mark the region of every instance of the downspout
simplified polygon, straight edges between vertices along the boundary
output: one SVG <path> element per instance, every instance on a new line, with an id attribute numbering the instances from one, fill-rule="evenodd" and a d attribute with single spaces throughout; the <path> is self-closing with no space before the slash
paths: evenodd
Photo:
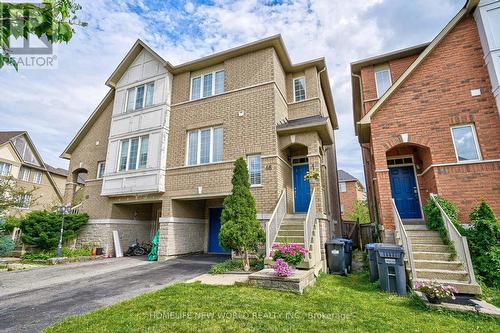
<path id="1" fill-rule="evenodd" d="M 364 100 L 363 95 L 362 80 L 361 76 L 357 74 L 351 73 L 352 76 L 357 78 L 358 79 L 360 94 L 361 110 L 362 114 L 364 110 Z M 357 122 L 355 122 L 355 126 L 357 126 Z"/>

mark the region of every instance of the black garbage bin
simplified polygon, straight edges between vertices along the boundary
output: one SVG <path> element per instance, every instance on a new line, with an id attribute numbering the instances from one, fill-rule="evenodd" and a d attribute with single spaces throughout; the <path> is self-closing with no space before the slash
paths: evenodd
<path id="1" fill-rule="evenodd" d="M 329 241 L 325 242 L 325 248 L 328 266 L 330 274 L 334 274 L 347 275 L 347 270 L 345 264 L 344 242 L 334 239 Z"/>
<path id="2" fill-rule="evenodd" d="M 352 256 L 353 244 L 352 240 L 338 237 L 334 239 L 344 242 L 344 250 L 345 256 L 344 254 L 345 265 L 347 269 L 347 272 L 350 273 L 352 268 Z"/>
<path id="3" fill-rule="evenodd" d="M 365 248 L 367 252 L 367 256 L 370 274 L 370 282 L 373 282 L 378 280 L 379 278 L 379 274 L 377 264 L 376 249 L 380 243 L 370 243 L 365 245 Z"/>
<path id="4" fill-rule="evenodd" d="M 376 248 L 377 263 L 378 267 L 381 289 L 387 292 L 396 292 L 400 295 L 406 295 L 406 276 L 404 264 L 404 251 L 402 247 L 390 244 L 379 244 Z"/>

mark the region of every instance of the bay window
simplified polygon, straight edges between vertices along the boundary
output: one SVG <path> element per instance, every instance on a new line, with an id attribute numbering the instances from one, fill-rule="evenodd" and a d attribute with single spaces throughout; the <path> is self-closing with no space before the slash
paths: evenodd
<path id="1" fill-rule="evenodd" d="M 187 155 L 186 159 L 187 165 L 193 165 L 204 164 L 222 161 L 223 139 L 223 127 L 209 127 L 211 128 L 206 128 L 189 131 L 187 134 Z"/>
<path id="2" fill-rule="evenodd" d="M 148 148 L 149 140 L 148 136 L 143 136 L 139 137 L 136 137 L 124 140 L 121 141 L 119 159 L 118 167 L 118 171 L 123 171 L 141 169 L 146 168 L 147 164 Z"/>
<path id="3" fill-rule="evenodd" d="M 146 107 L 153 105 L 154 89 L 154 82 L 150 82 L 145 84 L 144 84 L 131 88 L 127 89 L 127 97 L 126 112 L 130 112 L 135 110 L 139 110 Z"/>
<path id="4" fill-rule="evenodd" d="M 195 100 L 204 97 L 208 97 L 214 95 L 219 94 L 224 92 L 224 70 L 209 73 L 192 78 L 191 83 L 191 100 Z"/>

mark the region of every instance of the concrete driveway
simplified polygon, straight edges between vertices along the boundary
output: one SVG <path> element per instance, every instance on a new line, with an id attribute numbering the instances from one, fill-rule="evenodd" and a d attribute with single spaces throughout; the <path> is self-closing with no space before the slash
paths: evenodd
<path id="1" fill-rule="evenodd" d="M 0 332 L 36 332 L 71 315 L 77 315 L 133 297 L 143 293 L 161 288 L 173 283 L 186 281 L 207 272 L 210 266 L 227 258 L 223 256 L 203 255 L 192 255 L 181 257 L 164 262 L 149 262 L 142 258 L 115 258 L 92 262 L 35 268 L 27 271 L 5 272 L 0 272 Z"/>

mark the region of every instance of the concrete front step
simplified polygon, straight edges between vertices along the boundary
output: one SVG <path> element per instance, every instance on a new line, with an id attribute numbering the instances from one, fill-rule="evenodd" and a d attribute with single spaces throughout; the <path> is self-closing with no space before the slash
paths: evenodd
<path id="1" fill-rule="evenodd" d="M 291 223 L 289 222 L 287 223 L 283 222 L 280 226 L 280 227 L 279 231 L 284 230 L 303 230 L 304 226 L 304 223 L 302 222 L 295 222 Z"/>
<path id="2" fill-rule="evenodd" d="M 276 239 L 276 243 L 283 243 L 292 244 L 290 243 L 304 244 L 304 237 L 302 236 L 281 236 L 279 233 Z"/>
<path id="3" fill-rule="evenodd" d="M 426 237 L 435 236 L 439 237 L 439 232 L 430 230 L 410 230 L 412 231 L 406 230 L 409 237 Z"/>
<path id="4" fill-rule="evenodd" d="M 413 256 L 414 260 L 430 260 L 449 261 L 451 258 L 451 253 L 430 252 L 424 251 L 413 251 Z"/>
<path id="5" fill-rule="evenodd" d="M 418 269 L 433 269 L 452 270 L 456 270 L 463 271 L 463 266 L 461 262 L 457 261 L 435 260 L 414 260 L 415 266 Z"/>
<path id="6" fill-rule="evenodd" d="M 298 230 L 294 229 L 280 229 L 278 232 L 278 237 L 282 236 L 297 237 L 303 237 L 304 235 L 304 230 L 302 229 Z"/>
<path id="7" fill-rule="evenodd" d="M 450 285 L 454 287 L 458 290 L 460 294 L 469 294 L 478 295 L 482 294 L 480 286 L 476 283 L 477 284 L 472 284 L 460 281 L 444 280 L 432 280 L 438 283 L 446 285 Z M 430 280 L 426 279 L 421 279 L 417 278 L 416 280 L 412 282 L 413 287 L 415 287 L 415 283 L 418 282 L 427 282 Z"/>
<path id="8" fill-rule="evenodd" d="M 450 247 L 447 245 L 440 245 L 420 244 L 412 244 L 412 250 L 415 252 L 433 252 L 446 253 L 450 253 Z"/>
<path id="9" fill-rule="evenodd" d="M 417 224 L 407 225 L 405 223 L 404 227 L 406 231 L 424 231 L 428 230 L 428 228 L 425 224 L 421 224 L 415 225 Z"/>
<path id="10" fill-rule="evenodd" d="M 435 269 L 416 269 L 416 276 L 418 279 L 439 280 L 451 280 L 455 281 L 468 282 L 469 278 L 468 273 L 462 270 L 462 271 Z"/>
<path id="11" fill-rule="evenodd" d="M 412 245 L 423 245 L 427 244 L 432 245 L 444 245 L 443 242 L 440 237 L 433 237 L 435 236 L 429 237 L 423 237 L 417 236 L 419 237 L 410 237 L 410 238 Z"/>

